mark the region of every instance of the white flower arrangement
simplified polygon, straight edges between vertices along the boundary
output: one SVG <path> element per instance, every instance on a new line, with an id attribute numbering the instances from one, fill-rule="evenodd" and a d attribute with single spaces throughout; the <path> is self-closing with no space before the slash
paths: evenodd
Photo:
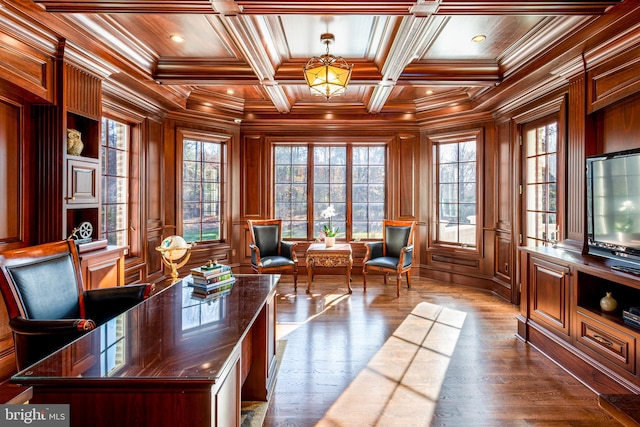
<path id="1" fill-rule="evenodd" d="M 328 220 L 328 225 L 326 224 L 323 225 L 323 232 L 326 237 L 335 237 L 338 233 L 339 229 L 332 226 L 332 218 L 337 214 L 333 205 L 329 205 L 325 210 L 320 213 L 321 217 Z"/>

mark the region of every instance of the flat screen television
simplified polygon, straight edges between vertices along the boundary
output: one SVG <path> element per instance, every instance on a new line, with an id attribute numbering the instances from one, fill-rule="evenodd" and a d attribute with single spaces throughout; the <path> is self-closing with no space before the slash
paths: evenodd
<path id="1" fill-rule="evenodd" d="M 640 267 L 640 149 L 630 150 L 587 157 L 587 231 L 588 249 L 590 254 L 620 260 L 622 265 L 629 263 L 635 264 L 631 268 Z"/>

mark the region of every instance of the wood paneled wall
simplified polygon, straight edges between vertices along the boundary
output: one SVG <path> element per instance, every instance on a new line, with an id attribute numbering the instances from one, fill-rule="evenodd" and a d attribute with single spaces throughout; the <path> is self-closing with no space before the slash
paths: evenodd
<path id="1" fill-rule="evenodd" d="M 18 243 L 24 241 L 24 215 L 23 196 L 21 178 L 23 174 L 23 167 L 20 161 L 23 157 L 24 147 L 22 138 L 23 120 L 23 109 L 20 105 L 0 97 L 0 170 L 7 172 L 0 174 L 0 205 L 5 208 L 0 210 L 0 241 L 7 243 Z"/>
<path id="2" fill-rule="evenodd" d="M 638 147 L 640 103 L 640 63 L 634 59 L 640 54 L 639 44 L 633 30 L 615 42 L 619 45 L 592 49 L 567 67 L 566 86 L 551 88 L 526 105 L 518 104 L 517 111 L 483 112 L 456 113 L 449 124 L 445 117 L 410 124 L 394 122 L 382 115 L 361 121 L 341 117 L 328 123 L 318 120 L 309 123 L 293 114 L 262 122 L 258 119 L 238 125 L 225 122 L 210 112 L 190 110 L 188 105 L 179 106 L 175 99 L 163 100 L 129 76 L 97 77 L 93 71 L 65 61 L 65 43 L 53 34 L 38 41 L 39 46 L 8 34 L 0 40 L 0 159 L 6 170 L 0 181 L 9 190 L 0 196 L 0 242 L 4 247 L 21 246 L 62 238 L 63 188 L 62 157 L 66 109 L 100 119 L 101 79 L 113 79 L 109 96 L 112 103 L 130 104 L 140 97 L 136 112 L 141 134 L 140 181 L 144 184 L 140 212 L 140 253 L 127 260 L 126 282 L 165 279 L 165 270 L 155 249 L 165 236 L 179 232 L 178 195 L 180 168 L 176 151 L 179 147 L 177 128 L 227 135 L 228 147 L 228 207 L 225 219 L 226 240 L 222 244 L 199 247 L 194 253 L 193 264 L 212 257 L 227 261 L 247 272 L 249 268 L 246 220 L 265 218 L 272 214 L 270 141 L 280 137 L 313 138 L 332 132 L 338 137 L 372 136 L 389 139 L 389 217 L 417 220 L 415 273 L 488 289 L 516 302 L 518 293 L 517 256 L 520 207 L 517 191 L 520 179 L 519 125 L 537 116 L 546 106 L 566 97 L 567 112 L 560 117 L 567 129 L 565 229 L 569 245 L 580 248 L 584 239 L 584 159 L 589 154 Z M 433 243 L 433 176 L 430 137 L 437 134 L 465 131 L 477 129 L 482 138 L 480 210 L 478 214 L 479 246 L 473 254 L 453 248 L 436 247 Z"/>

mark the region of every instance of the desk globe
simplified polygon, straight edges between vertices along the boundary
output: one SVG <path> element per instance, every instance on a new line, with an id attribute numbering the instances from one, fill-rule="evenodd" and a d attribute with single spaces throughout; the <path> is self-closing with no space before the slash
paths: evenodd
<path id="1" fill-rule="evenodd" d="M 186 242 L 183 237 L 177 235 L 173 235 L 164 239 L 157 248 L 155 249 L 161 253 L 163 262 L 171 268 L 172 283 L 178 282 L 178 269 L 184 266 L 188 261 L 190 257 L 190 251 L 193 245 Z"/>

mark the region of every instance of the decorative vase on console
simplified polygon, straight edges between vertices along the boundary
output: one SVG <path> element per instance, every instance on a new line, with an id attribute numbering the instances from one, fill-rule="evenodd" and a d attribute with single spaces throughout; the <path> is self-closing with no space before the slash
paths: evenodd
<path id="1" fill-rule="evenodd" d="M 325 247 L 328 248 L 333 247 L 335 244 L 335 236 L 333 237 L 329 236 L 325 236 L 324 240 L 325 244 Z"/>
<path id="2" fill-rule="evenodd" d="M 610 292 L 606 292 L 606 294 L 600 301 L 600 306 L 603 312 L 608 313 L 612 313 L 616 310 L 617 306 L 617 301 L 612 297 L 612 293 Z"/>

